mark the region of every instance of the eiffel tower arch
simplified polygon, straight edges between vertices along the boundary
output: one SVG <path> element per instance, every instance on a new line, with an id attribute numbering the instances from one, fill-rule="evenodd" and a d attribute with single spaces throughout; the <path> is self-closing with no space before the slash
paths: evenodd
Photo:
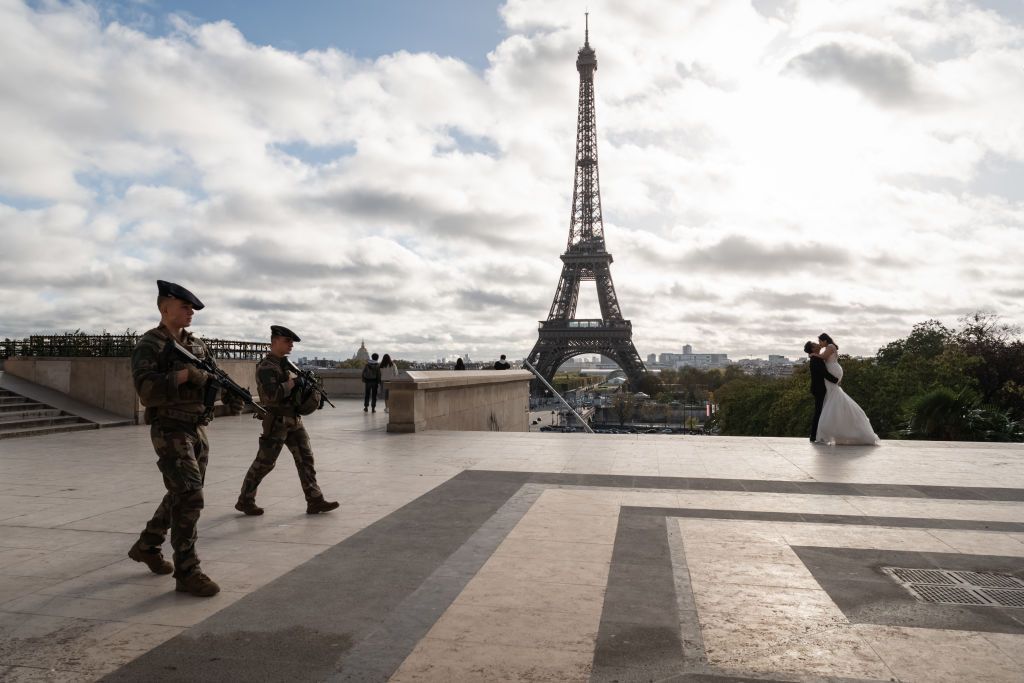
<path id="1" fill-rule="evenodd" d="M 547 320 L 539 322 L 538 340 L 527 358 L 550 383 L 559 366 L 570 358 L 585 354 L 601 354 L 615 361 L 625 373 L 631 386 L 636 388 L 647 371 L 633 343 L 631 322 L 623 318 L 611 274 L 612 255 L 606 250 L 600 196 L 594 87 L 594 74 L 597 68 L 596 52 L 589 44 L 589 29 L 587 25 L 584 45 L 578 52 L 576 67 L 579 74 L 579 101 L 573 197 L 567 248 L 561 256 L 563 264 L 560 278 Z M 591 281 L 596 285 L 601 319 L 579 319 L 575 317 L 581 283 Z"/>

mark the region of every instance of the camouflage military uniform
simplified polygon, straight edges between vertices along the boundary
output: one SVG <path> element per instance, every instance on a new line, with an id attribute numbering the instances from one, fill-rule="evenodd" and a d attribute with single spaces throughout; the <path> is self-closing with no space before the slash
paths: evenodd
<path id="1" fill-rule="evenodd" d="M 263 421 L 263 431 L 259 441 L 259 450 L 244 479 L 239 499 L 239 505 L 253 505 L 259 484 L 263 478 L 272 471 L 283 446 L 287 445 L 293 456 L 303 492 L 308 503 L 323 500 L 323 495 L 317 483 L 313 454 L 307 432 L 285 388 L 288 378 L 281 359 L 269 354 L 258 364 L 256 374 L 258 391 L 262 403 L 269 413 Z"/>
<path id="2" fill-rule="evenodd" d="M 199 561 L 195 548 L 198 520 L 204 506 L 203 487 L 209 452 L 208 440 L 199 419 L 203 412 L 203 388 L 189 383 L 176 384 L 174 361 L 162 354 L 167 342 L 172 339 L 170 332 L 162 325 L 146 332 L 135 347 L 132 357 L 133 383 L 145 409 L 145 422 L 151 425 L 151 439 L 158 458 L 157 463 L 167 491 L 156 511 L 140 536 L 140 545 L 143 549 L 158 548 L 163 544 L 169 527 L 173 552 L 174 576 L 179 579 L 198 569 Z M 199 358 L 207 358 L 209 353 L 203 342 L 187 332 L 182 332 L 181 344 Z"/>

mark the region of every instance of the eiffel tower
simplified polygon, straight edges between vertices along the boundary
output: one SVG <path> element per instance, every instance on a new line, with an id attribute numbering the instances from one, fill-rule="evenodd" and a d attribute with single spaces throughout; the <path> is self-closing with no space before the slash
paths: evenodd
<path id="1" fill-rule="evenodd" d="M 601 354 L 616 362 L 625 373 L 632 387 L 637 388 L 646 369 L 633 343 L 631 321 L 623 319 L 610 272 L 613 257 L 605 248 L 599 182 L 594 84 L 594 73 L 597 68 L 596 52 L 589 44 L 589 23 L 587 18 L 584 46 L 579 50 L 576 65 L 579 76 L 579 98 L 573 200 L 567 249 L 561 257 L 563 264 L 561 275 L 547 320 L 539 322 L 539 338 L 527 359 L 550 382 L 558 368 L 570 358 L 585 354 Z M 580 285 L 584 281 L 595 281 L 601 314 L 601 319 L 575 319 Z"/>

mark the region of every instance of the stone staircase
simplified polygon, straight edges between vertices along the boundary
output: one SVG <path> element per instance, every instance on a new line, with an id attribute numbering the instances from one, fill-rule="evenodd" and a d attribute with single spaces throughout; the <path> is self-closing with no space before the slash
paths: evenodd
<path id="1" fill-rule="evenodd" d="M 99 425 L 45 404 L 37 402 L 6 389 L 0 388 L 0 439 L 48 434 L 61 432 L 97 429 Z"/>

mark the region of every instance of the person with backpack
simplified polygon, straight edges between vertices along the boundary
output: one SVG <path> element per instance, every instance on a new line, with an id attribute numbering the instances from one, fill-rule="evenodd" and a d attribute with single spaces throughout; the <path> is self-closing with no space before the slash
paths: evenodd
<path id="1" fill-rule="evenodd" d="M 362 380 L 364 384 L 364 413 L 370 409 L 374 413 L 377 400 L 378 389 L 381 383 L 382 375 L 377 353 L 373 353 L 370 360 L 364 367 L 362 371 Z"/>

